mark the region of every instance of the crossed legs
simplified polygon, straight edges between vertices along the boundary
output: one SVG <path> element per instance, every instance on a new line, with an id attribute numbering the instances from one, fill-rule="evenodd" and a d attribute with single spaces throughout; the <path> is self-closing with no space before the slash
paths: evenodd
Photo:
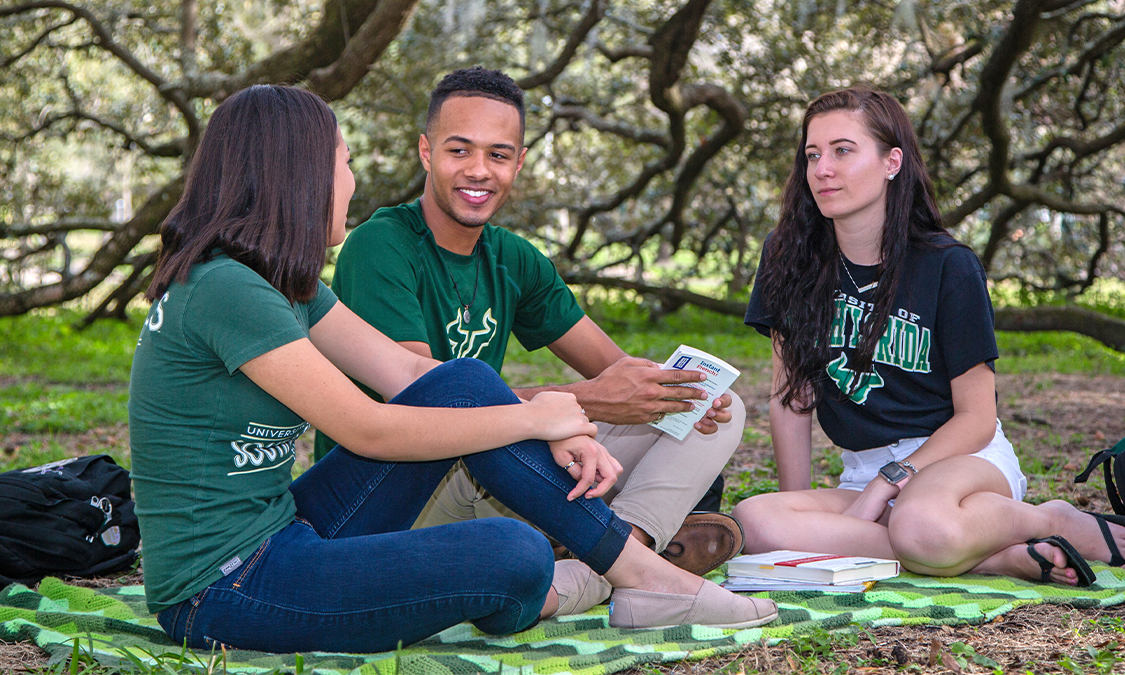
<path id="1" fill-rule="evenodd" d="M 1109 561 L 1109 552 L 1094 518 L 1061 501 L 1035 505 L 1011 499 L 1007 479 L 994 465 L 979 457 L 957 456 L 934 463 L 913 477 L 878 523 L 842 515 L 861 493 L 850 490 L 817 490 L 757 495 L 737 505 L 733 513 L 746 531 L 746 552 L 759 552 L 784 548 L 848 555 L 864 555 L 898 559 L 909 571 L 936 576 L 951 576 L 967 572 L 1008 575 L 1038 581 L 1042 570 L 1027 552 L 1027 540 L 1061 534 L 1087 559 Z M 1049 543 L 1038 543 L 1035 549 L 1055 565 L 1050 575 L 1054 582 L 1074 584 L 1077 577 L 1061 550 Z M 1125 528 L 1109 525 L 1119 546 L 1125 546 Z"/>

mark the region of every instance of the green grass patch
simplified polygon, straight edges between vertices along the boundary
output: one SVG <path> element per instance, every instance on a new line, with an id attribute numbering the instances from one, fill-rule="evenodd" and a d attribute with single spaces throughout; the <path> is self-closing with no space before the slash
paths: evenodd
<path id="1" fill-rule="evenodd" d="M 38 433 L 44 432 L 61 433 L 78 433 L 97 427 L 128 423 L 127 409 L 128 393 L 124 386 L 102 387 L 95 389 L 78 388 L 68 385 L 46 384 L 30 380 L 0 388 L 0 417 L 7 432 Z"/>
<path id="2" fill-rule="evenodd" d="M 6 454 L 0 461 L 0 471 L 6 471 L 37 466 L 76 456 L 75 447 L 69 441 L 74 440 L 66 435 L 50 435 L 30 440 L 20 446 L 18 452 L 9 458 Z M 132 466 L 127 442 L 118 437 L 99 441 L 95 439 L 80 448 L 81 455 L 109 454 L 117 464 L 127 469 Z"/>
<path id="3" fill-rule="evenodd" d="M 73 328 L 84 316 L 79 312 L 43 310 L 16 317 L 0 317 L 0 331 L 5 337 L 0 344 L 0 372 L 8 376 L 32 376 L 54 382 L 85 383 L 128 382 L 132 359 L 143 316 L 137 313 L 126 323 L 114 320 L 102 320 L 82 331 Z"/>
<path id="4" fill-rule="evenodd" d="M 1125 353 L 1117 352 L 1086 336 L 1068 332 L 1036 332 L 1030 333 L 1001 331 L 996 333 L 1000 357 L 996 364 L 998 372 L 1010 374 L 1051 372 L 1069 374 L 1080 373 L 1125 376 Z"/>

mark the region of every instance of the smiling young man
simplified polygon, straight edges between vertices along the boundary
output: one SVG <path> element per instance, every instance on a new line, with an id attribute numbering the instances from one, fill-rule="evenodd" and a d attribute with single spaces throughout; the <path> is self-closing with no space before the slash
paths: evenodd
<path id="1" fill-rule="evenodd" d="M 728 391 L 683 442 L 663 434 L 647 424 L 667 413 L 688 410 L 700 391 L 689 386 L 700 374 L 663 370 L 648 360 L 629 357 L 583 312 L 549 260 L 526 239 L 487 223 L 507 199 L 525 158 L 523 93 L 506 74 L 477 67 L 449 73 L 432 93 L 425 131 L 419 138 L 419 156 L 428 175 L 422 197 L 416 202 L 378 210 L 348 237 L 338 257 L 333 288 L 340 300 L 371 324 L 410 350 L 444 361 L 462 357 L 480 358 L 500 373 L 510 334 L 531 351 L 545 346 L 587 380 L 516 391 L 525 399 L 544 389 L 571 391 L 600 430 L 597 438 L 625 468 L 606 498 L 614 512 L 633 525 L 635 536 L 679 566 L 702 575 L 742 549 L 742 533 L 736 521 L 720 513 L 689 513 L 710 487 L 739 444 L 746 413 L 741 402 Z M 514 515 L 484 492 L 462 468 L 450 473 L 417 523 L 426 526 L 487 516 Z M 317 457 L 323 456 L 335 443 L 318 434 Z"/>

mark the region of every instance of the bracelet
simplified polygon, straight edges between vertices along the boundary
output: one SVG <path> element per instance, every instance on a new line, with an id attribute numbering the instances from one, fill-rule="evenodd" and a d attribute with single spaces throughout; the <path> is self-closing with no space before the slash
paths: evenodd
<path id="1" fill-rule="evenodd" d="M 918 470 L 913 464 L 906 460 L 899 460 L 898 463 L 908 469 L 913 473 L 911 474 L 917 474 Z"/>

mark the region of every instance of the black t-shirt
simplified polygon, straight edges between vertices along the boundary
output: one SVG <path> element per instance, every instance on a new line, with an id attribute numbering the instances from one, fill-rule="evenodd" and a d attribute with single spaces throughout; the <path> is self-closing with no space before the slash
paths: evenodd
<path id="1" fill-rule="evenodd" d="M 901 439 L 929 436 L 953 416 L 951 380 L 981 363 L 991 364 L 998 356 L 993 325 L 994 316 L 987 290 L 985 272 L 975 253 L 948 237 L 941 237 L 942 248 L 911 247 L 887 327 L 874 354 L 874 370 L 850 396 L 846 394 L 856 373 L 850 369 L 863 317 L 872 310 L 875 290 L 858 291 L 876 279 L 877 266 L 841 265 L 835 301 L 836 311 L 831 333 L 830 360 L 826 370 L 830 382 L 817 406 L 818 421 L 830 439 L 840 447 L 856 451 L 883 446 Z M 744 322 L 769 337 L 773 318 L 765 314 L 759 285 L 754 286 Z"/>

